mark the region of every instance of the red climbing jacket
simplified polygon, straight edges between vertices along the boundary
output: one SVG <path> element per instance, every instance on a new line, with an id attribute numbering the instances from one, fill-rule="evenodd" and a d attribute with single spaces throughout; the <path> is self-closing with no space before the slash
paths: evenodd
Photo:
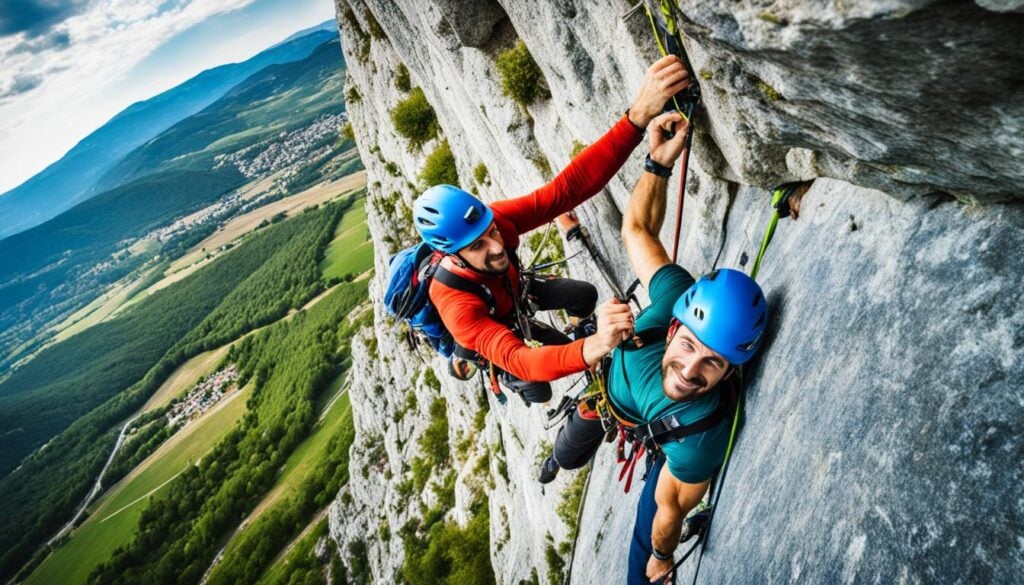
<path id="1" fill-rule="evenodd" d="M 529 347 L 504 324 L 513 307 L 513 299 L 508 293 L 503 276 L 482 274 L 456 265 L 449 256 L 441 266 L 466 279 L 486 286 L 494 296 L 495 314 L 491 315 L 487 305 L 477 295 L 451 288 L 434 279 L 429 290 L 430 299 L 448 330 L 460 346 L 475 351 L 497 366 L 522 380 L 541 382 L 554 380 L 587 369 L 582 350 L 583 339 L 561 346 Z M 602 190 L 624 163 L 643 137 L 643 133 L 624 116 L 596 142 L 584 150 L 551 182 L 525 196 L 499 201 L 490 205 L 495 217 L 495 223 L 508 250 L 518 249 L 520 235 L 552 221 L 558 216 L 571 210 Z M 519 295 L 519 273 L 511 262 L 507 274 L 515 293 Z"/>

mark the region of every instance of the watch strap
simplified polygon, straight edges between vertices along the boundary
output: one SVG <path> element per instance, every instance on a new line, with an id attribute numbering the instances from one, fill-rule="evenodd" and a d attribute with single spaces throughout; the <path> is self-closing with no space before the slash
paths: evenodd
<path id="1" fill-rule="evenodd" d="M 644 165 L 644 170 L 660 177 L 670 177 L 672 173 L 672 169 L 654 161 L 649 154 L 646 157 Z"/>

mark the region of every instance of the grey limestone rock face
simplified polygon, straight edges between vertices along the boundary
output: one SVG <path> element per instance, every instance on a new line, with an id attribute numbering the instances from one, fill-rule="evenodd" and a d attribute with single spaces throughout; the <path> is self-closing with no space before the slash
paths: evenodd
<path id="1" fill-rule="evenodd" d="M 771 338 L 749 373 L 744 424 L 699 577 L 704 583 L 1013 583 L 1024 570 L 1024 385 L 1024 278 L 1024 210 L 1018 185 L 1023 176 L 1022 20 L 1017 2 L 946 3 L 881 0 L 869 2 L 681 2 L 686 46 L 705 96 L 687 185 L 680 263 L 696 275 L 722 266 L 749 268 L 769 214 L 767 186 L 791 179 L 816 179 L 796 221 L 781 222 L 759 278 L 772 306 Z M 657 54 L 643 12 L 621 18 L 632 4 L 621 0 L 452 3 L 446 0 L 336 0 L 348 70 L 349 112 L 369 181 L 368 222 L 378 251 L 372 284 L 375 332 L 353 342 L 352 401 L 357 428 L 350 479 L 330 511 L 331 534 L 349 563 L 362 546 L 374 582 L 394 582 L 406 555 L 400 531 L 439 501 L 433 486 L 454 475 L 454 505 L 444 518 L 464 526 L 481 496 L 490 514 L 491 563 L 499 583 L 558 582 L 549 549 L 571 570 L 571 583 L 621 583 L 638 489 L 623 495 L 612 448 L 603 447 L 593 465 L 573 556 L 570 528 L 557 511 L 570 498 L 577 475 L 566 471 L 542 493 L 534 475 L 556 432 L 544 429 L 541 408 L 528 409 L 512 395 L 506 408 L 481 399 L 479 387 L 447 378 L 443 362 L 423 348 L 412 349 L 380 305 L 389 254 L 415 241 L 408 217 L 428 155 L 447 139 L 462 186 L 492 200 L 528 193 L 569 162 L 574 147 L 593 142 L 622 114 Z M 634 280 L 617 236 L 623 209 L 641 169 L 642 145 L 610 185 L 578 211 L 623 286 Z M 552 97 L 521 108 L 502 95 L 495 60 L 521 38 L 539 64 Z M 442 135 L 413 151 L 394 128 L 389 113 L 406 95 L 393 81 L 401 63 L 435 110 Z M 444 398 L 452 461 L 432 471 L 426 489 L 409 494 L 410 469 L 432 420 L 430 405 Z M 569 274 L 597 283 L 604 299 L 611 292 L 585 255 L 569 261 Z M 671 249 L 675 177 L 662 241 Z M 579 388 L 571 378 L 556 386 L 556 396 Z M 693 577 L 688 563 L 679 582 Z M 481 164 L 488 178 L 473 178 Z M 371 18 L 384 33 L 372 35 Z"/>

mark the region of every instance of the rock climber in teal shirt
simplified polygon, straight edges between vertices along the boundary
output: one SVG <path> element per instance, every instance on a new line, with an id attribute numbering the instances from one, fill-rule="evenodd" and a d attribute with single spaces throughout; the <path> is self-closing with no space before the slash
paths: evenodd
<path id="1" fill-rule="evenodd" d="M 757 349 L 767 321 L 767 303 L 759 286 L 742 271 L 718 269 L 696 281 L 683 267 L 673 264 L 658 236 L 665 216 L 667 184 L 671 169 L 685 147 L 687 128 L 679 113 L 659 115 L 650 125 L 650 154 L 624 214 L 622 230 L 623 242 L 632 266 L 652 301 L 635 319 L 633 329 L 623 340 L 655 331 L 660 337 L 629 349 L 625 343 L 613 352 L 607 371 L 607 391 L 614 416 L 626 426 L 642 426 L 670 420 L 674 426 L 701 430 L 662 442 L 641 495 L 629 557 L 628 584 L 672 581 L 670 573 L 686 515 L 701 501 L 716 470 L 722 465 L 729 440 L 731 417 L 724 415 L 738 367 L 750 359 Z M 560 431 L 552 454 L 542 467 L 541 482 L 552 481 L 559 468 L 576 469 L 588 463 L 606 435 L 599 413 L 580 404 Z M 598 309 L 598 330 L 634 320 L 629 304 L 613 298 Z M 663 132 L 675 127 L 676 134 L 669 140 Z"/>

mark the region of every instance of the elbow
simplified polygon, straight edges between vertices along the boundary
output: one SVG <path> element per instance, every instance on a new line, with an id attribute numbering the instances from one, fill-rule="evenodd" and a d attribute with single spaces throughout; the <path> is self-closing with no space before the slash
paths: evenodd
<path id="1" fill-rule="evenodd" d="M 644 225 L 631 215 L 627 214 L 623 219 L 620 232 L 623 242 L 627 244 L 645 236 L 649 235 Z"/>
<path id="2" fill-rule="evenodd" d="M 639 226 L 631 215 L 627 213 L 623 217 L 620 232 L 622 239 L 625 240 L 634 234 Z"/>

